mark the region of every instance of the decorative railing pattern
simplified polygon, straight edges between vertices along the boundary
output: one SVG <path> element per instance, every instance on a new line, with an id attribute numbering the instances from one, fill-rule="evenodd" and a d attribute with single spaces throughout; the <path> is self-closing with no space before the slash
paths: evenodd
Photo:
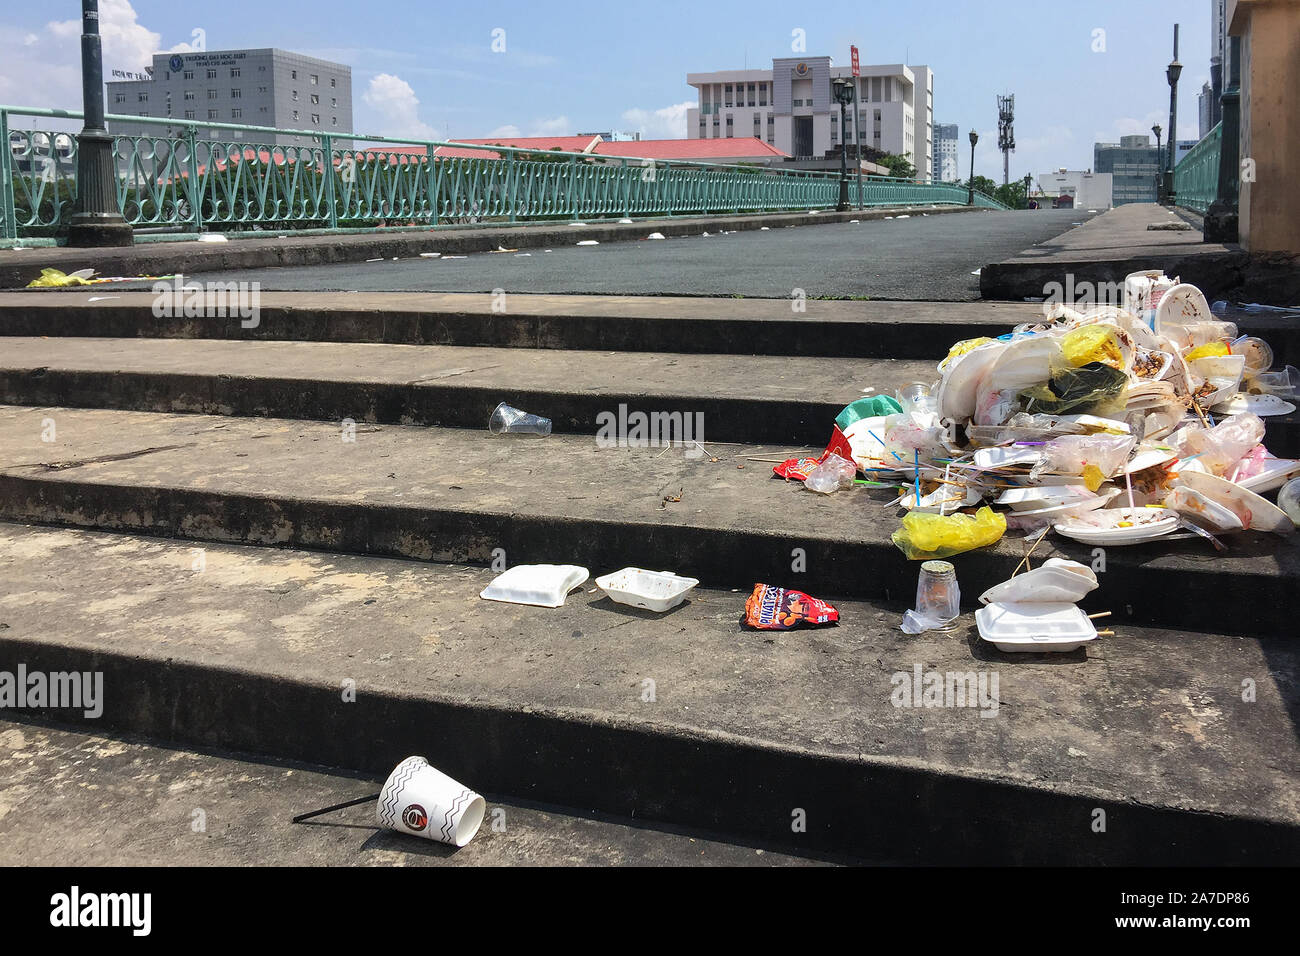
<path id="1" fill-rule="evenodd" d="M 1210 130 L 1183 158 L 1174 169 L 1174 197 L 1177 205 L 1205 214 L 1217 197 L 1220 159 L 1222 148 L 1222 122 Z"/>
<path id="2" fill-rule="evenodd" d="M 196 122 L 109 114 L 109 126 L 159 126 L 158 135 L 115 135 L 119 207 L 126 221 L 135 227 L 214 231 L 275 227 L 331 229 L 408 225 L 435 226 L 470 222 L 620 217 L 654 217 L 835 208 L 839 197 L 838 173 L 525 150 L 513 148 Z M 80 119 L 76 112 L 0 107 L 0 208 L 0 239 L 54 234 L 73 212 L 76 198 L 77 142 L 75 134 L 13 127 L 12 116 Z M 967 189 L 952 183 L 923 183 L 872 176 L 849 179 L 851 205 L 966 204 Z M 976 204 L 989 208 L 1007 208 L 996 200 L 977 192 Z M 454 146 L 458 156 L 432 157 L 438 146 Z M 267 142 L 245 142 L 243 135 L 259 135 Z M 305 145 L 276 145 L 289 137 Z M 202 138 L 200 131 L 229 138 Z"/>

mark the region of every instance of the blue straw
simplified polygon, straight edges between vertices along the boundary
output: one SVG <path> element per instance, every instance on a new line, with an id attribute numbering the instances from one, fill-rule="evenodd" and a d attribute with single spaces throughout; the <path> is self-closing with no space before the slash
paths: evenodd
<path id="1" fill-rule="evenodd" d="M 914 449 L 914 490 L 916 504 L 919 508 L 921 499 L 919 481 L 919 449 Z"/>

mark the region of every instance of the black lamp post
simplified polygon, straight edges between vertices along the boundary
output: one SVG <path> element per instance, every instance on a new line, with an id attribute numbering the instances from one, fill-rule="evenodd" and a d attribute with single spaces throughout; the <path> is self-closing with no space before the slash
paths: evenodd
<path id="1" fill-rule="evenodd" d="M 836 78 L 833 82 L 833 94 L 840 107 L 840 130 L 841 172 L 838 204 L 837 211 L 845 211 L 849 210 L 847 166 L 846 115 L 846 106 L 852 101 L 853 95 L 852 82 L 843 78 Z"/>
<path id="2" fill-rule="evenodd" d="M 1157 139 L 1157 173 L 1156 177 L 1157 199 L 1158 204 L 1163 202 L 1163 176 L 1161 170 L 1163 163 L 1162 134 L 1162 128 L 1158 123 L 1151 128 Z"/>
<path id="3" fill-rule="evenodd" d="M 1167 68 L 1166 74 L 1170 89 L 1170 114 L 1167 147 L 1168 157 L 1165 175 L 1164 202 L 1168 205 L 1175 204 L 1174 171 L 1176 163 L 1177 123 L 1177 83 L 1183 67 L 1178 60 L 1178 46 L 1179 24 L 1174 25 L 1174 58 Z"/>
<path id="4" fill-rule="evenodd" d="M 106 129 L 105 118 L 102 56 L 99 29 L 98 0 L 82 0 L 82 19 L 81 54 L 83 89 L 84 125 L 78 137 L 77 188 L 76 210 L 70 222 L 68 245 L 90 247 L 131 245 L 133 241 L 132 229 L 121 216 L 117 202 L 117 180 L 112 138 Z"/>
<path id="5" fill-rule="evenodd" d="M 978 139 L 978 135 L 976 131 L 972 129 L 969 133 L 969 139 L 971 147 L 970 179 L 969 184 L 968 205 L 974 206 L 974 175 L 973 170 L 975 149 Z"/>

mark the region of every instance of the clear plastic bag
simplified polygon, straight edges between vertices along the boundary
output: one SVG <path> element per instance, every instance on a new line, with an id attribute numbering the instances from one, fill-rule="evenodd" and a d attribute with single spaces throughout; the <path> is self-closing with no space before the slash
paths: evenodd
<path id="1" fill-rule="evenodd" d="M 947 516 L 913 511 L 902 517 L 902 527 L 893 533 L 892 541 L 909 560 L 925 560 L 946 557 L 992 544 L 1001 538 L 1006 529 L 1006 519 L 988 507 L 981 507 L 974 516 L 960 514 Z"/>
<path id="2" fill-rule="evenodd" d="M 1188 425 L 1173 436 L 1172 443 L 1180 458 L 1184 460 L 1196 457 L 1208 472 L 1222 476 L 1262 441 L 1265 433 L 1264 421 L 1250 412 L 1227 417 L 1212 428 L 1206 428 L 1199 424 Z"/>
<path id="3" fill-rule="evenodd" d="M 1048 442 L 1044 448 L 1044 460 L 1034 468 L 1034 473 L 1046 472 L 1073 475 L 1082 475 L 1088 466 L 1095 466 L 1103 476 L 1112 476 L 1124 465 L 1135 444 L 1135 439 L 1131 436 L 1097 435 L 1070 435 L 1058 437 Z"/>
<path id="4" fill-rule="evenodd" d="M 821 463 L 811 471 L 804 483 L 807 489 L 823 494 L 830 494 L 843 489 L 852 488 L 857 472 L 856 464 L 830 452 Z"/>

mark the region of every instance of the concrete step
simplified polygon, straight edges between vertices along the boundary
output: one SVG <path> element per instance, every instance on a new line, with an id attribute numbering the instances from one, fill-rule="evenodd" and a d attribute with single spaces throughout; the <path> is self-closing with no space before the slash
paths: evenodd
<path id="1" fill-rule="evenodd" d="M 603 412 L 618 417 L 620 404 L 631 411 L 676 413 L 704 427 L 692 431 L 693 438 L 753 442 L 825 442 L 842 407 L 863 395 L 863 385 L 890 396 L 905 382 L 932 380 L 936 375 L 934 362 L 752 356 L 739 363 L 734 356 L 627 352 L 598 352 L 300 342 L 59 338 L 6 338 L 0 362 L 0 402 L 22 405 L 51 405 L 138 410 L 461 427 L 485 430 L 490 414 L 500 401 L 553 419 L 555 431 L 596 434 Z"/>
<path id="2" fill-rule="evenodd" d="M 485 564 L 504 551 L 507 563 L 558 562 L 611 570 L 628 565 L 677 569 L 718 588 L 807 581 L 806 591 L 907 601 L 915 591 L 917 564 L 905 561 L 890 540 L 901 512 L 886 505 L 894 492 L 861 487 L 826 498 L 773 477 L 769 462 L 811 449 L 768 445 L 709 445 L 709 453 L 665 447 L 601 448 L 589 435 L 493 436 L 482 430 L 362 424 L 351 442 L 338 424 L 118 411 L 14 407 L 0 421 L 0 516 L 15 520 L 126 530 L 215 541 L 256 543 Z M 1288 593 L 1300 578 L 1300 546 L 1296 539 L 1247 532 L 1231 537 L 1222 556 L 1199 538 L 1097 552 L 1052 535 L 1034 552 L 1039 561 L 1054 554 L 1104 564 L 1103 585 L 1086 603 L 1090 609 L 1112 609 L 1115 622 L 1245 634 L 1295 634 L 1292 609 L 1276 595 Z M 1007 577 L 1023 556 L 1024 539 L 1008 536 L 997 544 L 954 559 L 968 600 Z"/>
<path id="3" fill-rule="evenodd" d="M 292 816 L 378 791 L 385 779 L 293 762 L 256 760 L 246 755 L 162 747 L 136 736 L 123 736 L 93 725 L 86 730 L 0 720 L 0 798 L 7 811 L 0 818 L 0 866 L 620 866 L 819 866 L 825 859 L 796 856 L 760 846 L 724 842 L 715 834 L 652 826 L 629 819 L 492 797 L 483 826 L 470 844 L 461 849 L 399 835 L 376 825 L 373 803 L 293 825 Z"/>
<path id="4" fill-rule="evenodd" d="M 503 301 L 491 295 L 446 293 L 260 293 L 257 325 L 248 329 L 232 310 L 227 318 L 155 317 L 153 293 L 103 288 L 0 293 L 0 336 L 92 336 L 343 342 L 755 355 L 914 359 L 937 362 L 954 341 L 979 335 L 998 335 L 1041 317 L 1041 306 L 1023 303 L 958 303 L 807 300 L 797 313 L 791 301 L 766 299 L 508 294 Z"/>
<path id="5" fill-rule="evenodd" d="M 168 745 L 229 750 L 340 767 L 376 778 L 414 752 L 496 800 L 542 802 L 718 833 L 805 853 L 826 852 L 917 863 L 1257 863 L 1293 861 L 1300 850 L 1300 751 L 1294 730 L 1300 657 L 1295 642 L 1122 627 L 1117 636 L 1070 655 L 1004 655 L 978 641 L 969 615 L 953 633 L 906 637 L 896 628 L 902 606 L 839 599 L 840 625 L 814 631 L 752 632 L 737 624 L 745 593 L 701 588 L 666 616 L 615 605 L 588 584 L 557 610 L 489 602 L 476 597 L 494 573 L 483 568 L 229 545 L 207 545 L 199 558 L 188 543 L 139 536 L 0 524 L 0 670 L 102 672 L 102 714 L 87 720 L 79 708 L 34 709 L 25 718 L 83 723 L 91 733 L 139 733 Z M 900 695 L 916 674 L 983 674 L 985 697 L 912 708 Z M 303 809 L 366 791 L 330 782 L 293 803 Z M 187 787 L 167 804 L 182 811 L 222 804 L 220 783 L 210 805 Z M 56 777 L 73 792 L 77 770 Z"/>

